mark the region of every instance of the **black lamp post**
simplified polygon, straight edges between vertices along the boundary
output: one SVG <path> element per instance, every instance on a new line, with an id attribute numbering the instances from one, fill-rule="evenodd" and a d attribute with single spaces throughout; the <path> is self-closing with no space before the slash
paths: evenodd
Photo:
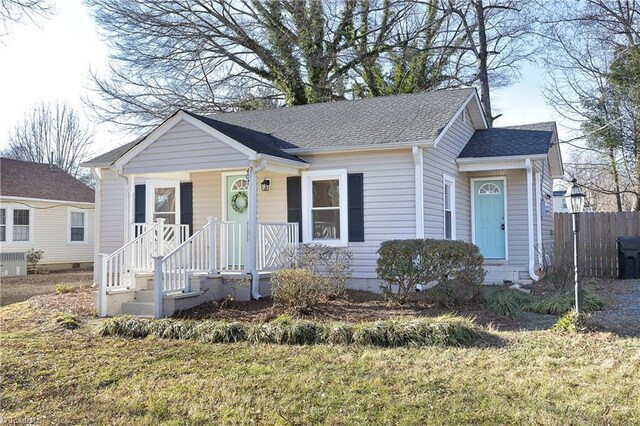
<path id="1" fill-rule="evenodd" d="M 572 186 L 568 188 L 564 196 L 568 210 L 572 215 L 572 222 L 574 238 L 574 261 L 575 295 L 575 307 L 576 313 L 580 313 L 582 309 L 582 293 L 579 281 L 578 272 L 578 240 L 579 224 L 577 216 L 583 209 L 586 196 L 577 184 L 575 177 L 572 181 Z"/>

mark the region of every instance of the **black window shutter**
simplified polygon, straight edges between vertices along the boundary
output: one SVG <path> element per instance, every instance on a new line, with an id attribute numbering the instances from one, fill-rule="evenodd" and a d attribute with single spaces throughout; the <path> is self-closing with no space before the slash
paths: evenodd
<path id="1" fill-rule="evenodd" d="M 140 185 L 135 185 L 135 192 L 134 215 L 134 219 L 135 223 L 145 223 L 146 219 L 146 187 L 145 183 Z"/>
<path id="2" fill-rule="evenodd" d="M 363 188 L 363 173 L 358 173 L 356 174 L 348 174 L 348 242 L 364 242 L 364 223 Z"/>
<path id="3" fill-rule="evenodd" d="M 287 221 L 293 223 L 298 223 L 299 227 L 299 241 L 302 242 L 302 207 L 301 200 L 302 196 L 301 191 L 301 177 L 297 176 L 290 177 L 287 177 Z"/>
<path id="4" fill-rule="evenodd" d="M 189 235 L 192 235 L 193 231 L 193 190 L 191 182 L 182 182 L 180 185 L 180 223 L 189 225 Z"/>

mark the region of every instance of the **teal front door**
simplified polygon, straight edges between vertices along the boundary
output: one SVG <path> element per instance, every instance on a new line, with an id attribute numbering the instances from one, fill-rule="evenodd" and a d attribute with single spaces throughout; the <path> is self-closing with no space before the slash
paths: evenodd
<path id="1" fill-rule="evenodd" d="M 225 231 L 226 235 L 226 268 L 233 270 L 241 270 L 244 265 L 244 261 L 246 238 L 246 233 L 248 218 L 248 183 L 246 175 L 229 175 L 225 177 L 226 198 L 225 213 L 227 222 Z"/>
<path id="2" fill-rule="evenodd" d="M 474 212 L 475 244 L 479 247 L 482 254 L 486 259 L 506 259 L 505 243 L 506 227 L 504 201 L 504 180 L 476 180 L 473 185 L 474 197 Z"/>

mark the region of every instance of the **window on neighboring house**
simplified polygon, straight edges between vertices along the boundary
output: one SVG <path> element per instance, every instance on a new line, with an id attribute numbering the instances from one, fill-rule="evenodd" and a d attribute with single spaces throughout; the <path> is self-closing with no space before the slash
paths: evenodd
<path id="1" fill-rule="evenodd" d="M 69 222 L 70 229 L 69 230 L 69 238 L 70 242 L 84 242 L 86 236 L 85 223 L 86 213 L 79 211 L 70 211 Z"/>
<path id="2" fill-rule="evenodd" d="M 7 209 L 4 208 L 0 209 L 0 241 L 5 242 L 6 240 L 6 210 Z"/>
<path id="3" fill-rule="evenodd" d="M 455 199 L 455 179 L 446 175 L 443 178 L 443 188 L 444 224 L 444 239 L 456 239 L 456 232 Z"/>
<path id="4" fill-rule="evenodd" d="M 317 171 L 304 173 L 303 196 L 303 203 L 304 215 L 308 218 L 302 222 L 306 224 L 303 232 L 304 242 L 316 242 L 328 244 L 347 244 L 347 177 L 346 170 L 339 171 Z"/>
<path id="5" fill-rule="evenodd" d="M 30 229 L 30 211 L 27 209 L 13 209 L 13 241 L 29 241 Z"/>

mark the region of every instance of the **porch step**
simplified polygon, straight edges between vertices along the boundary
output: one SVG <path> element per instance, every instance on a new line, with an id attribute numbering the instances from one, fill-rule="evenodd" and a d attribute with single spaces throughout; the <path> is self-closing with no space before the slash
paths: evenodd
<path id="1" fill-rule="evenodd" d="M 126 302 L 121 304 L 121 310 L 122 314 L 127 314 L 146 317 L 154 317 L 154 303 L 136 302 Z"/>
<path id="2" fill-rule="evenodd" d="M 134 300 L 137 302 L 154 304 L 154 293 L 153 289 L 150 290 L 140 290 L 135 292 Z M 190 292 L 188 293 L 179 293 L 169 294 L 163 297 L 163 299 L 180 299 L 199 296 L 202 294 L 199 292 Z"/>

